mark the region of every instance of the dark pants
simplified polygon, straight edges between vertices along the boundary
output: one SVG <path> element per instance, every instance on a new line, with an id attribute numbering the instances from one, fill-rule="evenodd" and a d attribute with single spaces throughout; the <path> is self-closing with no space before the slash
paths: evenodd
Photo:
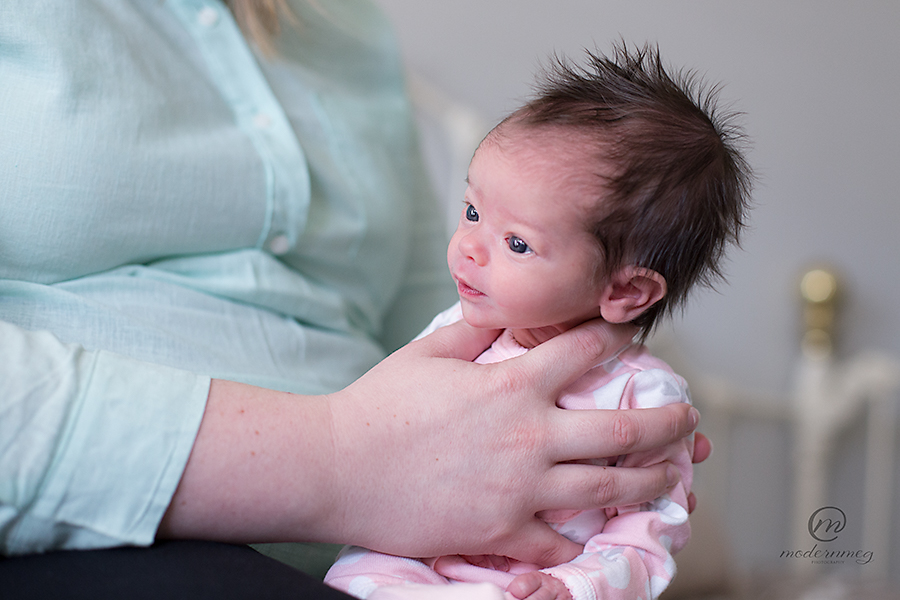
<path id="1" fill-rule="evenodd" d="M 47 554 L 0 559 L 0 597 L 18 600 L 51 598 L 68 599 L 82 598 L 95 600 L 114 599 L 139 600 L 143 599 L 250 600 L 274 599 L 323 600 L 346 600 L 351 597 L 326 586 L 318 580 L 244 546 L 194 541 L 159 542 L 150 548 L 120 548 L 100 550 L 51 552 Z"/>

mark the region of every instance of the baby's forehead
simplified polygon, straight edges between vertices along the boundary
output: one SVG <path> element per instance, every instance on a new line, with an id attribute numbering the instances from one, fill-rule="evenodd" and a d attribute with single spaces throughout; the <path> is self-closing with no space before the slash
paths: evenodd
<path id="1" fill-rule="evenodd" d="M 602 142 L 591 133 L 575 128 L 547 125 L 540 126 L 515 123 L 501 123 L 486 136 L 479 147 L 494 146 L 505 152 L 517 154 L 527 159 L 549 163 L 564 167 L 575 173 L 586 171 L 599 171 L 605 162 Z"/>
<path id="2" fill-rule="evenodd" d="M 606 184 L 611 172 L 611 165 L 604 155 L 603 148 L 596 138 L 575 129 L 548 126 L 542 127 L 504 123 L 497 127 L 484 139 L 476 152 L 490 149 L 504 153 L 513 158 L 517 168 L 524 171 L 543 173 L 555 187 L 570 197 L 581 197 L 595 205 L 606 196 Z"/>

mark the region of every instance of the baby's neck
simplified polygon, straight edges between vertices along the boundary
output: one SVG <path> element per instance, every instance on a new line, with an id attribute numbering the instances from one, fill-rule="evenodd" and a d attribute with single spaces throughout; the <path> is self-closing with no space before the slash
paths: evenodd
<path id="1" fill-rule="evenodd" d="M 576 323 L 566 323 L 562 324 L 544 327 L 527 329 L 512 329 L 511 332 L 516 343 L 525 348 L 531 349 L 544 342 L 569 329 L 576 325 Z"/>

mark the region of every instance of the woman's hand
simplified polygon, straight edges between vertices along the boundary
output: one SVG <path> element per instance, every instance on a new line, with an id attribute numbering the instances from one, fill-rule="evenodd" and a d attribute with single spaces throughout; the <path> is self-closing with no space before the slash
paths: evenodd
<path id="1" fill-rule="evenodd" d="M 566 464 L 579 459 L 618 455 L 662 446 L 686 436 L 696 425 L 696 411 L 685 405 L 638 411 L 564 411 L 555 405 L 561 391 L 591 368 L 630 341 L 633 329 L 594 322 L 557 336 L 517 359 L 484 366 L 470 362 L 494 339 L 496 332 L 479 331 L 459 322 L 398 351 L 344 391 L 330 398 L 335 444 L 335 501 L 353 508 L 341 516 L 344 539 L 384 552 L 414 556 L 450 554 L 494 554 L 545 565 L 558 564 L 576 556 L 582 549 L 556 533 L 534 515 L 541 510 L 567 508 L 588 509 L 653 500 L 678 481 L 677 470 L 672 465 L 630 469 Z"/>
<path id="2" fill-rule="evenodd" d="M 567 508 L 586 509 L 650 501 L 678 482 L 677 469 L 663 465 L 644 468 L 598 467 L 568 463 L 575 460 L 624 454 L 655 448 L 681 439 L 696 427 L 697 412 L 684 404 L 630 411 L 565 411 L 555 406 L 560 391 L 630 340 L 633 330 L 601 323 L 585 324 L 553 338 L 521 357 L 487 366 L 470 362 L 492 342 L 497 332 L 482 331 L 458 322 L 399 350 L 346 389 L 326 397 L 296 396 L 229 382 L 213 381 L 204 419 L 182 480 L 161 525 L 159 535 L 233 541 L 326 541 L 352 543 L 408 557 L 448 554 L 496 554 L 543 565 L 560 564 L 579 554 L 580 547 L 559 535 L 534 515 L 541 510 Z"/>

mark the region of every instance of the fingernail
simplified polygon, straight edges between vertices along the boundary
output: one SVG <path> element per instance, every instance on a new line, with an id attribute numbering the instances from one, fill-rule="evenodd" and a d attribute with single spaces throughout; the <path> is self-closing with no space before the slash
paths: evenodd
<path id="1" fill-rule="evenodd" d="M 691 431 L 695 430 L 699 424 L 700 420 L 700 415 L 699 411 L 695 408 L 691 407 L 689 414 L 689 419 L 690 427 Z"/>
<path id="2" fill-rule="evenodd" d="M 680 478 L 680 474 L 677 468 L 673 465 L 669 464 L 666 469 L 667 481 L 667 488 L 671 488 L 675 486 L 678 482 Z"/>

